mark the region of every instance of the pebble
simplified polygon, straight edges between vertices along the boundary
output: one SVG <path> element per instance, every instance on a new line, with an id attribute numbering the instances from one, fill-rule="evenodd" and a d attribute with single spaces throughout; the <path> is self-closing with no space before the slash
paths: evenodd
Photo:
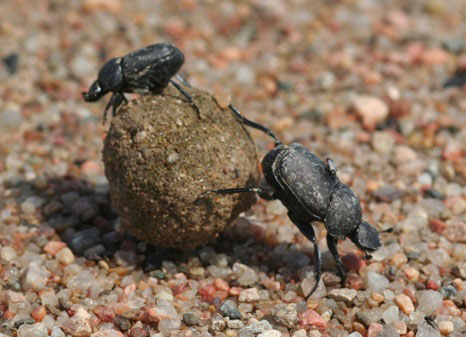
<path id="1" fill-rule="evenodd" d="M 304 312 L 299 315 L 299 322 L 300 326 L 307 327 L 305 326 L 310 326 L 320 330 L 325 330 L 327 327 L 327 322 L 315 311 L 311 309 Z"/>
<path id="2" fill-rule="evenodd" d="M 19 111 L 19 107 L 13 107 L 12 105 L 12 107 L 0 110 L 0 130 L 3 132 L 10 132 L 18 130 L 18 128 L 22 125 L 24 120 L 20 110 Z"/>
<path id="3" fill-rule="evenodd" d="M 74 262 L 74 254 L 67 246 L 56 253 L 56 257 L 59 262 L 65 265 L 68 265 Z"/>
<path id="4" fill-rule="evenodd" d="M 442 335 L 446 336 L 448 335 L 454 331 L 454 324 L 450 321 L 440 321 L 438 324 L 439 331 Z"/>
<path id="5" fill-rule="evenodd" d="M 176 318 L 163 318 L 159 321 L 158 328 L 160 331 L 164 336 L 168 336 L 169 335 L 171 331 L 176 330 L 181 326 L 181 320 L 180 320 Z"/>
<path id="6" fill-rule="evenodd" d="M 429 324 L 424 321 L 424 322 L 418 325 L 418 328 L 415 337 L 439 337 L 441 336 L 439 332 L 439 331 L 434 328 Z"/>
<path id="7" fill-rule="evenodd" d="M 216 315 L 212 317 L 210 321 L 210 329 L 213 331 L 223 331 L 226 327 L 226 323 L 222 316 L 218 315 Z"/>
<path id="8" fill-rule="evenodd" d="M 34 324 L 25 324 L 21 325 L 17 331 L 17 336 L 20 337 L 47 337 L 48 335 L 48 331 L 46 327 L 43 323 L 36 323 Z"/>
<path id="9" fill-rule="evenodd" d="M 242 317 L 241 313 L 238 310 L 237 306 L 235 302 L 231 300 L 227 300 L 220 306 L 219 310 L 223 316 L 229 317 L 231 321 L 232 320 L 241 319 Z"/>
<path id="10" fill-rule="evenodd" d="M 280 331 L 276 330 L 268 330 L 264 332 L 257 335 L 257 337 L 282 337 L 282 333 Z"/>
<path id="11" fill-rule="evenodd" d="M 83 221 L 88 221 L 92 219 L 97 213 L 97 208 L 94 201 L 93 200 L 87 197 L 84 197 L 80 198 L 74 202 L 71 208 L 72 213 L 82 220 Z"/>
<path id="12" fill-rule="evenodd" d="M 238 278 L 238 283 L 242 286 L 251 286 L 258 281 L 258 276 L 256 272 L 251 268 L 243 264 L 237 262 L 233 264 L 232 269 L 235 274 Z"/>
<path id="13" fill-rule="evenodd" d="M 72 317 L 67 319 L 63 322 L 63 323 L 61 327 L 65 332 L 75 337 L 86 337 L 91 335 L 92 331 L 92 330 L 88 322 L 82 318 L 78 317 Z"/>
<path id="14" fill-rule="evenodd" d="M 403 294 L 398 294 L 400 295 L 396 295 L 394 301 L 397 306 L 407 315 L 415 311 L 414 306 L 411 300 L 407 295 Z"/>
<path id="15" fill-rule="evenodd" d="M 49 241 L 43 248 L 44 252 L 51 255 L 52 256 L 56 256 L 54 255 L 63 248 L 66 247 L 66 243 L 65 243 L 61 241 Z"/>
<path id="16" fill-rule="evenodd" d="M 394 138 L 390 133 L 383 131 L 377 131 L 372 134 L 371 141 L 372 146 L 375 151 L 380 154 L 386 154 L 390 153 L 393 149 L 395 143 L 395 139 Z"/>
<path id="17" fill-rule="evenodd" d="M 245 326 L 245 323 L 239 319 L 234 319 L 232 320 L 228 320 L 227 323 L 228 328 L 233 329 L 239 330 Z"/>
<path id="18" fill-rule="evenodd" d="M 428 315 L 433 313 L 442 305 L 443 301 L 443 296 L 439 292 L 432 290 L 425 290 L 419 297 L 417 310 L 419 310 L 427 314 Z"/>
<path id="19" fill-rule="evenodd" d="M 245 289 L 240 292 L 238 300 L 241 302 L 254 302 L 259 300 L 260 298 L 257 288 L 247 288 L 249 289 Z"/>
<path id="20" fill-rule="evenodd" d="M 1 248 L 0 255 L 3 261 L 8 262 L 9 262 L 16 258 L 17 257 L 17 253 L 16 252 L 12 247 L 6 246 Z"/>
<path id="21" fill-rule="evenodd" d="M 28 291 L 39 291 L 45 288 L 49 277 L 51 273 L 43 266 L 42 266 L 40 261 L 34 261 L 29 264 L 28 269 L 26 269 L 22 278 L 22 282 L 21 283 L 23 290 Z"/>
<path id="22" fill-rule="evenodd" d="M 364 280 L 366 288 L 374 292 L 382 293 L 388 286 L 389 284 L 389 280 L 384 276 L 372 271 L 370 271 L 365 275 Z"/>
<path id="23" fill-rule="evenodd" d="M 93 227 L 94 228 L 85 229 L 74 234 L 69 243 L 69 247 L 77 254 L 83 254 L 85 250 L 99 243 L 100 241 L 100 232 L 97 228 Z"/>
<path id="24" fill-rule="evenodd" d="M 383 312 L 382 317 L 384 321 L 386 324 L 390 324 L 395 321 L 398 321 L 399 319 L 399 308 L 396 306 L 393 305 L 389 307 Z"/>
<path id="25" fill-rule="evenodd" d="M 278 323 L 289 328 L 294 327 L 298 322 L 297 306 L 294 302 L 289 304 L 278 304 L 274 306 L 271 310 L 271 314 L 274 320 Z"/>
<path id="26" fill-rule="evenodd" d="M 393 321 L 391 324 L 391 325 L 396 332 L 401 335 L 403 335 L 407 333 L 407 326 L 405 322 L 403 321 Z"/>
<path id="27" fill-rule="evenodd" d="M 272 330 L 272 327 L 269 322 L 265 320 L 261 320 L 245 327 L 239 330 L 239 333 L 238 333 L 240 337 L 248 337 L 253 336 L 266 331 L 268 330 Z"/>
<path id="28" fill-rule="evenodd" d="M 183 314 L 183 323 L 188 326 L 194 326 L 199 324 L 200 322 L 200 317 L 198 314 L 191 312 Z"/>
<path id="29" fill-rule="evenodd" d="M 333 289 L 328 293 L 328 297 L 333 299 L 336 301 L 342 301 L 348 304 L 352 303 L 357 294 L 357 291 L 353 289 L 342 288 L 340 289 Z"/>
<path id="30" fill-rule="evenodd" d="M 383 101 L 376 97 L 370 96 L 361 95 L 355 97 L 352 106 L 355 111 L 362 119 L 363 124 L 366 129 L 373 130 L 375 129 L 376 125 L 383 121 L 387 118 L 389 110 L 387 105 Z"/>
<path id="31" fill-rule="evenodd" d="M 378 337 L 382 331 L 383 329 L 382 325 L 374 322 L 369 325 L 368 332 L 367 336 L 370 337 Z"/>

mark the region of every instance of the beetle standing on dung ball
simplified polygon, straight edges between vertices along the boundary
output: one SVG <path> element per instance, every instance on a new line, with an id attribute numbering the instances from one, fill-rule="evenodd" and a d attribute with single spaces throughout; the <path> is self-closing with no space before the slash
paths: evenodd
<path id="1" fill-rule="evenodd" d="M 103 121 L 105 124 L 107 110 L 112 106 L 112 115 L 115 116 L 116 110 L 123 102 L 128 102 L 123 93 L 136 93 L 145 94 L 151 92 L 157 93 L 164 89 L 169 83 L 173 84 L 186 98 L 199 115 L 199 109 L 193 101 L 192 97 L 177 83 L 171 79 L 175 76 L 185 85 L 190 85 L 181 76 L 177 74 L 184 62 L 184 55 L 179 49 L 172 45 L 165 43 L 160 43 L 145 47 L 122 57 L 114 58 L 108 61 L 100 70 L 98 74 L 98 78 L 92 84 L 88 92 L 82 92 L 84 100 L 88 102 L 95 102 L 108 93 L 112 91 L 112 95 L 104 111 Z"/>
<path id="2" fill-rule="evenodd" d="M 273 190 L 272 194 L 258 187 L 254 188 L 241 188 L 223 189 L 208 191 L 210 193 L 224 194 L 243 193 L 255 193 L 265 200 L 280 200 L 287 209 L 290 220 L 296 225 L 303 235 L 314 244 L 314 258 L 315 284 L 308 297 L 316 290 L 321 276 L 321 255 L 312 225 L 312 221 L 319 221 L 325 224 L 327 231 L 327 241 L 328 247 L 336 262 L 343 283 L 346 275 L 340 256 L 337 250 L 337 240 L 348 237 L 361 249 L 365 252 L 372 252 L 381 247 L 379 232 L 367 222 L 362 220 L 362 211 L 359 199 L 349 187 L 339 181 L 334 162 L 328 158 L 326 164 L 317 156 L 300 144 L 294 143 L 288 146 L 283 144 L 272 131 L 261 125 L 247 119 L 233 106 L 229 105 L 230 109 L 243 124 L 260 130 L 274 139 L 275 143 L 274 149 L 267 153 L 262 161 L 264 177 Z"/>

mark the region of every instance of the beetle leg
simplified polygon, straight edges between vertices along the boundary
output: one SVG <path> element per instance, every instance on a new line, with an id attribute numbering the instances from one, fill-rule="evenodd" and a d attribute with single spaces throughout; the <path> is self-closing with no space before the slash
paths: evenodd
<path id="1" fill-rule="evenodd" d="M 342 261 L 337 249 L 337 239 L 332 236 L 329 234 L 327 234 L 327 245 L 337 264 L 338 271 L 342 279 L 342 283 L 344 283 L 346 277 L 346 273 L 344 269 Z"/>
<path id="2" fill-rule="evenodd" d="M 327 158 L 327 163 L 328 169 L 333 178 L 334 176 L 335 178 L 337 170 L 336 166 L 334 162 L 331 158 Z"/>
<path id="3" fill-rule="evenodd" d="M 178 73 L 175 76 L 175 78 L 185 86 L 191 88 L 191 86 L 187 79 L 182 75 Z"/>
<path id="4" fill-rule="evenodd" d="M 231 104 L 227 105 L 230 109 L 241 122 L 246 125 L 257 129 L 265 133 L 269 136 L 273 138 L 275 142 L 275 146 L 281 145 L 282 143 L 281 142 L 275 134 L 269 129 L 264 126 L 250 120 L 244 117 L 239 111 L 236 107 Z"/>
<path id="5" fill-rule="evenodd" d="M 306 296 L 306 300 L 312 295 L 317 288 L 320 280 L 321 274 L 321 265 L 322 259 L 321 255 L 315 235 L 314 229 L 310 223 L 295 219 L 288 212 L 288 215 L 292 221 L 298 228 L 303 235 L 314 244 L 314 268 L 315 278 L 314 276 L 315 283 L 310 293 Z"/>
<path id="6" fill-rule="evenodd" d="M 172 80 L 169 81 L 173 84 L 174 87 L 184 95 L 196 112 L 200 115 L 200 110 L 194 102 L 192 96 L 185 91 L 179 84 Z"/>
<path id="7" fill-rule="evenodd" d="M 214 190 L 208 192 L 226 195 L 226 194 L 243 193 L 255 193 L 257 194 L 263 199 L 271 201 L 272 200 L 276 200 L 277 198 L 273 195 L 268 194 L 266 191 L 260 188 L 234 188 L 230 189 L 226 189 Z"/>
<path id="8" fill-rule="evenodd" d="M 112 114 L 113 118 L 116 114 L 116 111 L 120 105 L 124 102 L 128 102 L 124 94 L 118 92 L 114 92 L 116 93 L 113 93 L 105 108 L 103 118 L 103 124 L 105 124 L 107 115 L 107 111 L 111 108 L 112 108 Z"/>

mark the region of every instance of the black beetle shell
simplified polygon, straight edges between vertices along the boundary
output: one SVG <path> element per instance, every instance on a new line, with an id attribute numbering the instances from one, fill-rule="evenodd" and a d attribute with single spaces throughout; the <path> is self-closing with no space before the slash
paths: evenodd
<path id="1" fill-rule="evenodd" d="M 280 145 L 266 155 L 262 163 L 266 180 L 275 190 L 278 197 L 288 209 L 291 213 L 300 218 L 308 221 L 323 220 L 326 215 L 332 192 L 338 181 L 336 177 L 331 175 L 327 165 L 319 158 L 300 144 L 295 143 L 288 146 Z"/>
<path id="2" fill-rule="evenodd" d="M 98 81 L 101 88 L 100 97 L 111 91 L 115 91 L 120 90 L 123 84 L 123 74 L 121 65 L 122 59 L 120 58 L 113 58 L 105 63 L 101 69 L 98 74 Z"/>
<path id="3" fill-rule="evenodd" d="M 359 227 L 360 223 L 361 223 L 362 213 L 360 202 L 355 194 L 346 184 L 338 183 L 333 192 L 325 221 L 326 227 L 329 233 L 333 236 L 337 238 L 343 239 Z"/>
<path id="4" fill-rule="evenodd" d="M 153 90 L 162 89 L 167 86 L 169 81 L 180 69 L 184 62 L 184 56 L 180 50 L 174 46 L 166 43 L 153 44 L 129 54 L 123 57 L 122 66 L 125 84 L 124 92 L 137 91 L 137 89 L 148 90 Z"/>

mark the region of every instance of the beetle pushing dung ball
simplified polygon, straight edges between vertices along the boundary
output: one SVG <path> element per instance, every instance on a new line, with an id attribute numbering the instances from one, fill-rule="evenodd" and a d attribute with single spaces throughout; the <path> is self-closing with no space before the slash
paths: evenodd
<path id="1" fill-rule="evenodd" d="M 362 211 L 359 199 L 349 187 L 339 181 L 333 161 L 329 158 L 325 164 L 320 158 L 298 143 L 294 143 L 288 146 L 283 144 L 271 130 L 244 117 L 234 106 L 230 105 L 230 109 L 243 124 L 261 130 L 275 140 L 275 148 L 266 154 L 262 161 L 264 177 L 273 190 L 271 194 L 259 187 L 222 189 L 210 191 L 219 194 L 254 193 L 267 200 L 280 200 L 287 209 L 289 218 L 298 228 L 314 245 L 314 254 L 315 284 L 308 297 L 316 290 L 321 274 L 321 255 L 311 222 L 316 221 L 323 222 L 327 230 L 327 244 L 337 264 L 338 270 L 343 282 L 346 276 L 341 259 L 337 250 L 337 240 L 348 237 L 361 249 L 365 252 L 371 252 L 377 250 L 381 245 L 378 231 L 368 223 L 362 220 Z"/>
<path id="2" fill-rule="evenodd" d="M 187 91 L 182 88 L 179 84 L 172 80 L 184 63 L 184 55 L 179 49 L 172 45 L 165 43 L 151 45 L 121 57 L 111 59 L 103 66 L 99 72 L 97 80 L 94 81 L 88 92 L 81 93 L 86 102 L 95 102 L 108 93 L 112 91 L 112 95 L 104 111 L 103 121 L 105 124 L 107 110 L 112 106 L 112 115 L 115 116 L 117 109 L 123 102 L 127 102 L 124 93 L 131 93 L 135 92 L 140 94 L 157 93 L 164 89 L 171 82 L 188 100 L 197 113 L 200 113 L 198 106 L 194 103 L 192 98 Z M 177 77 L 185 84 L 188 83 L 180 76 Z"/>

